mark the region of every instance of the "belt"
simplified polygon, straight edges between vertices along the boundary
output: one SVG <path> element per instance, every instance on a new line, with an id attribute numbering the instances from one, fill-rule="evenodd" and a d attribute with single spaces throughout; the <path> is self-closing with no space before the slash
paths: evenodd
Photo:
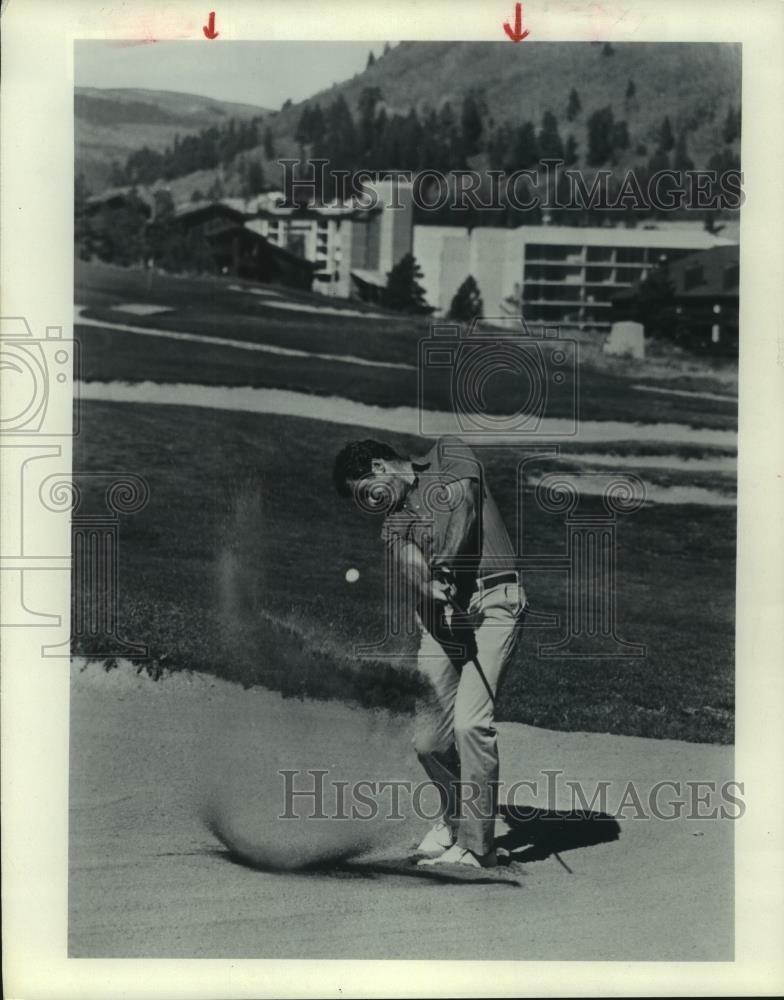
<path id="1" fill-rule="evenodd" d="M 479 589 L 485 591 L 501 585 L 512 584 L 518 585 L 519 579 L 516 571 L 498 573 L 478 578 L 477 582 Z"/>

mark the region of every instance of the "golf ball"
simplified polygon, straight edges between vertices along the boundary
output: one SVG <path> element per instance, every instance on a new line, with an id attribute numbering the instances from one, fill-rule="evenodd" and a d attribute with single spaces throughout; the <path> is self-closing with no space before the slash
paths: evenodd
<path id="1" fill-rule="evenodd" d="M 345 578 L 348 583 L 354 583 L 358 581 L 360 575 L 358 570 L 355 568 L 349 568 L 345 574 Z"/>

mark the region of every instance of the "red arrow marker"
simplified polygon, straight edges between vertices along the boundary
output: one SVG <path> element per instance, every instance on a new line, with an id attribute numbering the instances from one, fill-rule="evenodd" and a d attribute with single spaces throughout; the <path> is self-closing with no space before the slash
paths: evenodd
<path id="1" fill-rule="evenodd" d="M 503 27 L 507 35 L 514 43 L 518 43 L 528 36 L 529 32 L 527 29 L 523 30 L 522 25 L 522 7 L 521 3 L 516 3 L 515 8 L 515 25 L 513 30 L 508 22 L 504 22 Z"/>
<path id="2" fill-rule="evenodd" d="M 209 39 L 215 39 L 219 33 L 215 31 L 215 12 L 209 12 L 208 25 L 203 26 L 204 35 Z"/>

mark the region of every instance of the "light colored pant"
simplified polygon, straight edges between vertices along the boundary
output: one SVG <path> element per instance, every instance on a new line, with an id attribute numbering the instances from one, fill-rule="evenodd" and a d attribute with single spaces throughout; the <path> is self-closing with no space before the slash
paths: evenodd
<path id="1" fill-rule="evenodd" d="M 423 627 L 417 667 L 430 683 L 430 693 L 417 703 L 414 730 L 414 747 L 426 772 L 439 789 L 444 820 L 457 829 L 457 841 L 460 846 L 482 856 L 493 849 L 499 765 L 496 730 L 494 726 L 494 700 L 505 669 L 514 651 L 521 627 L 525 597 L 520 586 L 510 583 L 473 595 L 468 608 L 468 626 L 462 637 L 475 643 L 475 654 L 463 659 L 447 653 L 439 640 Z M 463 784 L 458 793 L 457 782 Z"/>

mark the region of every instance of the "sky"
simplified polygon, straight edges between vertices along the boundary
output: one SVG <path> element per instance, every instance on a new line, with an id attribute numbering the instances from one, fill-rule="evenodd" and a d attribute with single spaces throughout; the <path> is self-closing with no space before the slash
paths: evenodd
<path id="1" fill-rule="evenodd" d="M 152 42 L 101 41 L 76 41 L 74 57 L 75 85 L 108 88 L 139 88 L 177 91 L 278 109 L 287 98 L 297 102 L 364 69 L 369 51 L 380 55 L 384 41 L 309 42 L 287 41 L 274 42 L 234 41 L 207 46 L 196 41 Z"/>

